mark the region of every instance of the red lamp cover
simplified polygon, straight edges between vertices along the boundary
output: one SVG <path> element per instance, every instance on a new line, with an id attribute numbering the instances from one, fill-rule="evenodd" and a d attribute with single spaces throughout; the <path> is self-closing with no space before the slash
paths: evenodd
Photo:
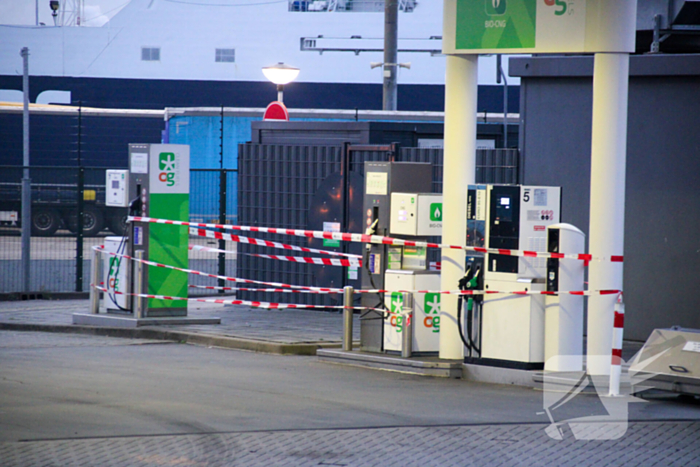
<path id="1" fill-rule="evenodd" d="M 283 103 L 278 101 L 274 101 L 268 105 L 263 116 L 263 120 L 280 120 L 289 121 L 289 116 L 288 111 L 286 107 Z"/>

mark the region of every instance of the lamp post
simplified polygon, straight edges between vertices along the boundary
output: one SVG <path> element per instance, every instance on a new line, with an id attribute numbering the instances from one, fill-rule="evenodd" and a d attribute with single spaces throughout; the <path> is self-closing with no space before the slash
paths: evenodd
<path id="1" fill-rule="evenodd" d="M 398 68 L 411 69 L 411 62 L 403 63 L 377 62 L 370 62 L 370 66 L 372 69 L 380 67 L 383 67 L 383 77 L 384 81 L 383 90 L 383 110 L 397 110 L 397 82 Z"/>
<path id="2" fill-rule="evenodd" d="M 263 73 L 267 79 L 277 85 L 278 98 L 277 100 L 282 103 L 283 101 L 283 91 L 284 85 L 294 80 L 298 75 L 300 71 L 298 68 L 292 67 L 281 62 L 273 66 L 265 67 L 261 68 Z"/>

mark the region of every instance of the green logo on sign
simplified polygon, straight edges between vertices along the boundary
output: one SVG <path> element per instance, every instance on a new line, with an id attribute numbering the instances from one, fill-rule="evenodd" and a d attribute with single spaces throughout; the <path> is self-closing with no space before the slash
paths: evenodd
<path id="1" fill-rule="evenodd" d="M 561 0 L 544 0 L 544 3 L 548 6 L 556 6 L 560 7 L 560 9 L 555 11 L 555 15 L 559 16 L 564 15 L 567 11 L 567 4 L 565 1 Z"/>
<path id="2" fill-rule="evenodd" d="M 404 317 L 399 314 L 402 312 L 403 304 L 403 296 L 401 292 L 391 292 L 390 312 L 395 315 L 391 315 L 390 320 L 390 324 L 396 328 L 396 332 L 399 333 L 403 331 L 403 325 Z"/>
<path id="3" fill-rule="evenodd" d="M 436 315 L 440 313 L 440 294 L 436 293 L 426 293 L 424 301 L 424 309 L 426 314 L 430 315 L 434 314 Z"/>
<path id="4" fill-rule="evenodd" d="M 423 322 L 424 326 L 431 328 L 433 333 L 438 333 L 440 330 L 440 294 L 436 293 L 426 293 L 424 300 L 424 313 L 427 315 Z"/>
<path id="5" fill-rule="evenodd" d="M 484 0 L 486 4 L 473 0 L 457 0 L 455 49 L 467 49 L 471 50 L 488 49 L 510 49 L 535 48 L 535 36 L 537 0 Z"/>
<path id="6" fill-rule="evenodd" d="M 158 179 L 162 182 L 166 183 L 170 187 L 175 184 L 175 173 L 176 169 L 175 158 L 175 154 L 171 152 L 164 152 L 159 154 L 159 168 L 161 171 L 158 176 Z"/>
<path id="7" fill-rule="evenodd" d="M 390 313 L 402 313 L 403 299 L 402 293 L 398 292 L 391 292 Z"/>
<path id="8" fill-rule="evenodd" d="M 442 221 L 442 203 L 431 203 L 430 208 L 430 220 L 433 221 Z"/>
<path id="9" fill-rule="evenodd" d="M 503 15 L 506 10 L 506 0 L 485 0 L 486 8 L 486 13 L 489 15 Z"/>

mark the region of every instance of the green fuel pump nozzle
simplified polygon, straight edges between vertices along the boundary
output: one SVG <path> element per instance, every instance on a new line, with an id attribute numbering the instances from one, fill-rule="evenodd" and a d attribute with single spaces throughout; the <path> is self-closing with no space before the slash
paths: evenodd
<path id="1" fill-rule="evenodd" d="M 457 318 L 459 331 L 461 340 L 470 353 L 480 353 L 480 349 L 472 339 L 472 331 L 471 326 L 474 309 L 474 297 L 462 295 L 458 300 L 458 309 Z M 478 284 L 478 278 L 481 270 L 479 266 L 476 266 L 476 270 L 473 274 L 470 264 L 466 270 L 464 276 L 459 280 L 458 284 L 460 291 L 468 290 L 472 290 L 476 288 Z M 467 337 L 465 338 L 462 320 L 462 301 L 467 300 L 465 311 L 467 315 Z"/>

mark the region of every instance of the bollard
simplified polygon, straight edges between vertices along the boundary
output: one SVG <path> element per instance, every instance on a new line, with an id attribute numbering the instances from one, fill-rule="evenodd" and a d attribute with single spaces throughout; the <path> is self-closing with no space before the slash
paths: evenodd
<path id="1" fill-rule="evenodd" d="M 100 292 L 97 288 L 99 285 L 101 266 L 101 253 L 95 248 L 93 248 L 91 262 L 91 279 L 89 295 L 90 305 L 90 313 L 95 314 L 99 314 Z"/>
<path id="2" fill-rule="evenodd" d="M 144 317 L 145 299 L 139 295 L 144 293 L 143 289 L 144 265 L 141 261 L 137 261 L 135 265 L 134 291 L 135 295 L 133 298 L 134 302 L 134 319 L 141 319 Z M 142 260 L 144 255 L 144 250 L 137 250 L 134 257 L 138 260 Z"/>
<path id="3" fill-rule="evenodd" d="M 403 297 L 402 314 L 403 320 L 402 343 L 402 347 L 401 354 L 402 358 L 409 358 L 412 354 L 413 332 L 413 295 L 408 292 L 403 292 Z"/>
<path id="4" fill-rule="evenodd" d="M 353 296 L 354 290 L 352 286 L 346 286 L 344 289 L 343 316 L 343 351 L 352 351 L 353 343 Z"/>
<path id="5" fill-rule="evenodd" d="M 625 312 L 622 292 L 617 299 L 614 310 L 614 325 L 613 332 L 612 355 L 611 368 L 610 373 L 609 396 L 614 397 L 620 395 L 620 388 L 621 372 L 623 339 L 624 317 Z"/>

